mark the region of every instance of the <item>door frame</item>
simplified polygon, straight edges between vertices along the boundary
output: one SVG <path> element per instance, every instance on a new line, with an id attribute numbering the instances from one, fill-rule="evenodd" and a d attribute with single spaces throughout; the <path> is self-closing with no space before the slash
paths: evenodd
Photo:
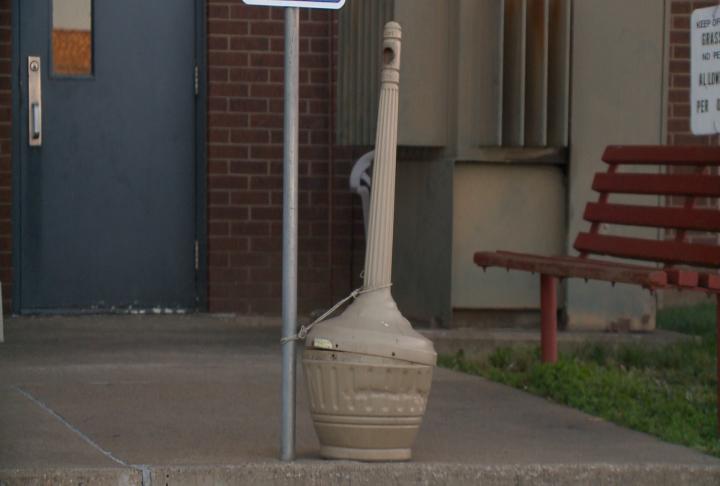
<path id="1" fill-rule="evenodd" d="M 197 66 L 198 88 L 194 103 L 195 131 L 195 239 L 197 243 L 197 267 L 195 277 L 195 308 L 189 311 L 207 311 L 208 294 L 207 243 L 207 136 L 207 43 L 206 0 L 193 0 L 195 5 L 195 65 Z M 21 191 L 22 145 L 23 129 L 20 125 L 20 117 L 24 88 L 21 84 L 21 70 L 23 66 L 20 56 L 20 22 L 21 0 L 11 0 L 11 87 L 12 121 L 11 133 L 12 201 L 11 217 L 12 237 L 12 302 L 13 314 L 23 314 L 22 306 L 21 285 L 22 281 L 21 268 L 22 243 L 21 238 Z M 52 309 L 45 309 L 34 313 L 49 314 L 61 312 L 68 314 L 86 313 L 82 310 Z M 53 0 L 43 0 L 51 4 Z"/>

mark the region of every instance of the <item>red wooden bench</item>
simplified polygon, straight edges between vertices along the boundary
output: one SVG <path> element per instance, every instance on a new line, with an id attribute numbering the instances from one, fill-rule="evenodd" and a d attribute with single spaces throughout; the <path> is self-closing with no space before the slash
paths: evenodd
<path id="1" fill-rule="evenodd" d="M 541 274 L 541 353 L 543 362 L 555 362 L 557 358 L 557 281 L 564 278 L 581 278 L 640 285 L 649 290 L 672 288 L 705 292 L 714 295 L 718 303 L 717 327 L 720 336 L 720 275 L 715 269 L 720 268 L 720 245 L 697 242 L 687 238 L 688 231 L 711 232 L 715 238 L 720 230 L 720 211 L 718 205 L 720 194 L 720 179 L 716 168 L 720 166 L 720 147 L 622 146 L 608 146 L 601 159 L 608 165 L 608 171 L 595 174 L 592 187 L 599 195 L 598 201 L 587 203 L 583 218 L 590 223 L 590 231 L 578 233 L 574 246 L 580 256 L 543 256 L 502 251 L 474 253 L 474 262 L 481 267 L 503 267 L 509 270 L 521 270 Z M 601 234 L 601 227 L 604 223 L 674 230 L 674 234 L 660 240 Z M 658 195 L 667 197 L 674 205 L 650 206 L 623 204 L 609 201 L 610 194 Z M 589 254 L 610 256 L 652 262 L 652 265 L 629 264 L 591 258 Z M 661 169 L 654 173 L 627 173 L 620 169 L 628 166 L 657 166 Z M 720 378 L 720 338 L 717 345 L 718 363 L 717 373 Z M 717 399 L 720 404 L 720 380 Z M 717 416 L 720 425 L 720 405 Z"/>

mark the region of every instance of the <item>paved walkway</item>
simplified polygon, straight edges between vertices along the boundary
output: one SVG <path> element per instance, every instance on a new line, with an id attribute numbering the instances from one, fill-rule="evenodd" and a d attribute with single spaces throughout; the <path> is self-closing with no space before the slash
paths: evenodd
<path id="1" fill-rule="evenodd" d="M 277 327 L 253 326 L 230 317 L 198 316 L 145 316 L 6 319 L 6 343 L 0 345 L 0 484 L 273 484 L 554 484 L 694 484 L 720 485 L 720 461 L 686 448 L 671 445 L 512 389 L 480 379 L 440 369 L 436 372 L 426 418 L 416 443 L 413 462 L 398 464 L 368 464 L 318 460 L 318 443 L 313 432 L 300 374 L 297 421 L 298 462 L 290 464 L 278 462 L 280 365 Z"/>

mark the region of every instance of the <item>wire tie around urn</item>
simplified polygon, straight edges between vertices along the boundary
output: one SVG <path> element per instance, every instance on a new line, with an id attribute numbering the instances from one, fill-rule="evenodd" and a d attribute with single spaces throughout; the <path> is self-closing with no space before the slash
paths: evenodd
<path id="1" fill-rule="evenodd" d="M 307 325 L 301 325 L 297 333 L 293 336 L 285 337 L 280 340 L 282 344 L 292 341 L 296 341 L 305 339 L 309 331 L 317 324 L 323 321 L 333 314 L 335 311 L 347 302 L 355 299 L 360 295 L 371 292 L 391 287 L 393 283 L 391 283 L 368 288 L 360 287 L 354 290 L 347 296 L 339 301 L 332 307 L 311 323 Z"/>

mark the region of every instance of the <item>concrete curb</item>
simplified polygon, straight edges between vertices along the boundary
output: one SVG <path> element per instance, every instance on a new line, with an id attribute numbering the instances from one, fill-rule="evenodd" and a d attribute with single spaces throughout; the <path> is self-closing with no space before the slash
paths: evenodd
<path id="1" fill-rule="evenodd" d="M 318 486 L 351 485 L 441 485 L 536 486 L 574 486 L 579 484 L 671 486 L 682 484 L 691 484 L 695 486 L 715 486 L 720 483 L 720 467 L 651 465 L 644 466 L 592 465 L 516 465 L 494 466 L 434 463 L 428 464 L 414 464 L 314 463 L 300 463 L 293 464 L 255 464 L 244 466 L 205 468 L 192 467 L 154 468 L 152 472 L 153 484 L 191 485 L 202 484 L 249 484 L 273 486 L 303 484 Z"/>
<path id="2" fill-rule="evenodd" d="M 337 485 L 443 485 L 538 486 L 604 485 L 667 486 L 690 484 L 697 486 L 715 486 L 720 483 L 720 466 L 669 465 L 665 464 L 625 465 L 599 464 L 581 465 L 573 464 L 537 465 L 469 465 L 445 463 L 374 463 L 300 461 L 292 464 L 274 462 L 229 466 L 144 466 L 143 470 L 118 468 L 102 469 L 0 470 L 0 484 L 60 485 L 95 484 L 125 486 L 246 484 L 272 486 L 305 484 L 314 486 Z"/>
<path id="3" fill-rule="evenodd" d="M 488 329 L 478 329 L 460 328 L 448 330 L 419 330 L 423 335 L 432 341 L 438 354 L 453 355 L 462 349 L 466 358 L 477 360 L 484 360 L 497 349 L 502 347 L 525 348 L 537 348 L 540 344 L 540 330 Z M 695 339 L 694 337 L 669 331 L 659 330 L 652 333 L 620 333 L 587 331 L 558 332 L 558 345 L 561 352 L 569 352 L 589 343 L 602 344 L 612 347 L 627 345 L 641 345 L 646 347 L 657 348 L 667 345 Z"/>
<path id="4" fill-rule="evenodd" d="M 0 486 L 24 485 L 35 486 L 58 486 L 101 485 L 133 486 L 142 484 L 142 472 L 136 469 L 119 467 L 117 468 L 55 468 L 43 469 L 39 468 L 23 469 L 0 469 Z"/>

